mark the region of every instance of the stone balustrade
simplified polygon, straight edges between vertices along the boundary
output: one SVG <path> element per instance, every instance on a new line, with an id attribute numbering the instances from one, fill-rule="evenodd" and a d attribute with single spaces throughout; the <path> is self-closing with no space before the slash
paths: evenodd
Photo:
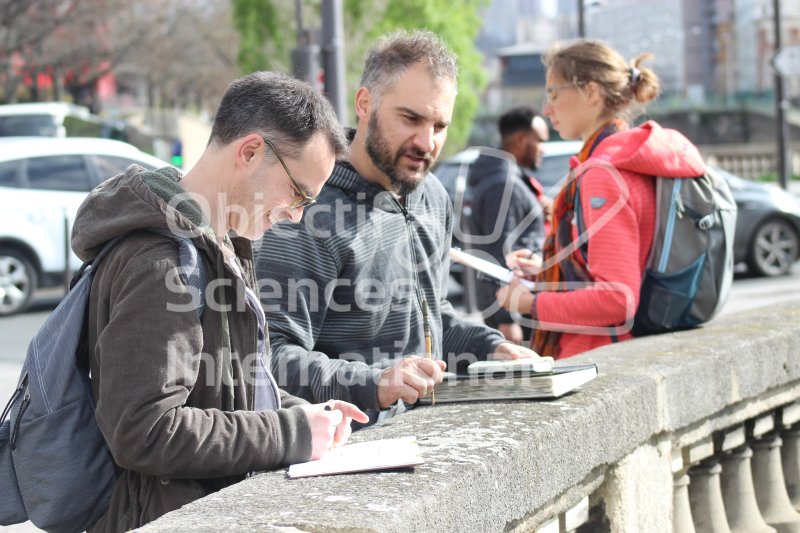
<path id="1" fill-rule="evenodd" d="M 427 462 L 411 470 L 288 480 L 284 470 L 259 475 L 181 508 L 142 528 L 142 532 L 203 531 L 441 531 L 466 532 L 521 531 L 708 532 L 800 531 L 800 312 L 799 301 L 724 317 L 696 330 L 643 338 L 609 346 L 569 359 L 570 363 L 596 362 L 600 370 L 598 378 L 575 393 L 556 400 L 454 404 L 420 408 L 353 435 L 353 441 L 416 435 Z"/>
<path id="2" fill-rule="evenodd" d="M 708 164 L 720 167 L 740 177 L 747 179 L 758 179 L 766 175 L 777 176 L 777 149 L 774 143 L 764 144 L 746 143 L 748 144 L 722 145 L 709 145 L 701 146 L 700 149 Z M 800 145 L 795 144 L 789 147 L 789 168 L 793 175 L 800 175 Z"/>

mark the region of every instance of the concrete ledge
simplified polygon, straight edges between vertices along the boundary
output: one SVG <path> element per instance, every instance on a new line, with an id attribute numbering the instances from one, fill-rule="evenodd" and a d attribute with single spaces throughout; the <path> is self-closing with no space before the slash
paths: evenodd
<path id="1" fill-rule="evenodd" d="M 260 475 L 170 513 L 141 530 L 151 532 L 182 530 L 221 531 L 495 531 L 529 529 L 566 510 L 596 489 L 606 470 L 643 445 L 669 440 L 680 446 L 705 439 L 715 431 L 800 398 L 800 300 L 783 305 L 727 317 L 697 330 L 634 340 L 580 355 L 569 362 L 596 362 L 601 374 L 578 393 L 550 402 L 503 402 L 464 404 L 421 408 L 353 436 L 353 442 L 416 434 L 427 462 L 413 471 L 363 474 L 294 480 L 285 479 L 285 470 Z"/>

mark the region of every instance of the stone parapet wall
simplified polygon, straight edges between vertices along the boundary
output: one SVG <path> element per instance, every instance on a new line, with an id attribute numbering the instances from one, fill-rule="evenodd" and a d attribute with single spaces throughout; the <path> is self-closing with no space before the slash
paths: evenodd
<path id="1" fill-rule="evenodd" d="M 696 330 L 639 339 L 606 347 L 569 359 L 569 363 L 597 363 L 600 376 L 576 393 L 553 401 L 528 401 L 456 404 L 420 408 L 353 435 L 353 442 L 416 435 L 427 462 L 414 470 L 289 480 L 283 470 L 262 474 L 172 512 L 140 530 L 150 532 L 193 530 L 212 531 L 269 531 L 291 528 L 285 531 L 568 531 L 581 528 L 593 531 L 669 531 L 676 519 L 675 531 L 686 531 L 685 494 L 691 469 L 778 428 L 796 423 L 800 393 L 800 305 L 799 301 L 725 317 Z"/>

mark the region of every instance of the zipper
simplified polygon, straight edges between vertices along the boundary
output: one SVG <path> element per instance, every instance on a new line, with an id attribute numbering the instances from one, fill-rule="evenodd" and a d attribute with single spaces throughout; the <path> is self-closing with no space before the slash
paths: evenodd
<path id="1" fill-rule="evenodd" d="M 658 272 L 665 272 L 675 228 L 676 217 L 682 218 L 684 207 L 680 198 L 680 184 L 678 180 L 674 178 L 673 183 L 673 188 L 671 198 L 669 215 L 665 232 L 665 237 L 660 256 L 658 268 Z"/>
<path id="2" fill-rule="evenodd" d="M 20 395 L 27 385 L 28 381 L 28 374 L 26 370 L 18 387 L 15 390 L 5 407 L 0 418 L 0 423 L 4 422 L 7 416 L 10 412 L 12 407 Z"/>
<path id="3" fill-rule="evenodd" d="M 419 311 L 419 318 L 421 330 L 423 331 L 423 340 L 424 338 L 424 321 L 423 302 L 425 296 L 420 285 L 417 269 L 418 264 L 417 261 L 416 251 L 414 246 L 413 231 L 408 210 L 397 198 L 393 197 L 393 199 L 400 208 L 404 218 L 406 230 L 413 267 L 412 272 L 412 278 L 414 282 L 415 294 Z M 435 340 L 434 339 L 432 328 L 431 329 L 431 341 L 432 353 Z"/>

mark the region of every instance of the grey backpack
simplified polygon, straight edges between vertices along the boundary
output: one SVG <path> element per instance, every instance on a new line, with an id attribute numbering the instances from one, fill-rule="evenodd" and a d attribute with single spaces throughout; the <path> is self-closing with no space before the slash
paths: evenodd
<path id="1" fill-rule="evenodd" d="M 106 244 L 91 264 L 84 264 L 76 276 L 69 292 L 30 342 L 18 387 L 0 416 L 0 525 L 9 525 L 29 520 L 39 528 L 52 532 L 80 532 L 93 525 L 107 509 L 116 476 L 116 466 L 95 420 L 95 410 L 83 339 L 92 283 L 98 265 L 124 236 L 119 236 Z M 197 312 L 202 317 L 206 271 L 203 261 L 191 240 L 160 230 L 149 230 L 170 237 L 178 243 L 181 276 L 186 285 L 198 291 L 201 297 Z"/>
<path id="2" fill-rule="evenodd" d="M 640 291 L 640 300 L 634 318 L 632 332 L 634 337 L 690 328 L 711 320 L 726 303 L 733 276 L 733 246 L 737 207 L 726 180 L 707 165 L 703 175 L 691 178 L 674 178 L 656 177 L 656 209 L 654 237 Z M 578 231 L 583 232 L 584 226 L 582 213 L 577 209 Z M 585 245 L 581 249 L 583 256 L 587 257 Z"/>
<path id="3" fill-rule="evenodd" d="M 639 305 L 634 319 L 633 334 L 638 336 L 694 327 L 713 318 L 726 303 L 733 276 L 733 246 L 737 207 L 726 181 L 711 168 L 707 167 L 703 176 L 692 178 L 656 178 L 656 226 L 648 264 L 642 284 Z"/>

